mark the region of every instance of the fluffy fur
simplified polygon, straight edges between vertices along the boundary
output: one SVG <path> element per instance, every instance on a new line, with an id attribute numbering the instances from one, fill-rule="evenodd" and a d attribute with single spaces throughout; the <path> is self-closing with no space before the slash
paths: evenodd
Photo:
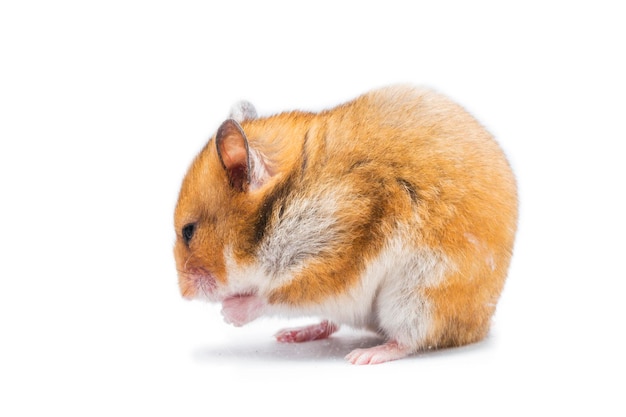
<path id="1" fill-rule="evenodd" d="M 376 330 L 388 340 L 383 346 L 352 352 L 347 358 L 354 363 L 377 363 L 402 357 L 422 349 L 463 345 L 484 338 L 506 277 L 512 252 L 517 219 L 516 181 L 501 149 L 486 130 L 461 107 L 434 91 L 406 86 L 397 86 L 373 91 L 339 107 L 318 113 L 292 112 L 259 119 L 249 102 L 234 112 L 238 120 L 228 119 L 195 159 L 184 179 L 175 213 L 176 242 L 175 249 L 181 292 L 186 298 L 204 298 L 223 303 L 226 320 L 239 326 L 264 314 L 315 314 L 329 320 L 307 328 L 296 338 L 292 330 L 277 336 L 280 341 L 298 341 L 329 336 L 338 327 L 331 322 Z"/>

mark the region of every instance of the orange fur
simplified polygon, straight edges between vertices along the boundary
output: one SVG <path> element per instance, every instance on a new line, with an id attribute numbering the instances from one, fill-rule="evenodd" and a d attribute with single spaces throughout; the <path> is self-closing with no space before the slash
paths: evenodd
<path id="1" fill-rule="evenodd" d="M 369 93 L 341 106 L 318 114 L 293 112 L 260 119 L 242 121 L 241 126 L 250 145 L 263 159 L 269 178 L 256 190 L 235 191 L 219 159 L 214 137 L 196 158 L 183 182 L 175 215 L 177 238 L 175 253 L 182 294 L 191 298 L 198 294 L 195 279 L 205 271 L 210 271 L 219 286 L 229 286 L 226 249 L 230 248 L 234 262 L 241 268 L 256 264 L 265 234 L 280 221 L 280 212 L 298 202 L 326 198 L 333 199 L 336 237 L 321 251 L 303 261 L 289 280 L 277 282 L 265 295 L 269 305 L 312 306 L 346 292 L 357 285 L 368 265 L 377 258 L 398 226 L 403 224 L 408 233 L 404 243 L 405 248 L 427 248 L 444 254 L 450 265 L 441 281 L 414 288 L 431 306 L 432 325 L 425 340 L 417 341 L 415 348 L 434 346 L 455 346 L 480 340 L 488 331 L 490 319 L 503 286 L 512 252 L 517 219 L 517 197 L 515 180 L 501 149 L 481 125 L 458 105 L 433 91 L 396 87 Z M 194 236 L 187 248 L 180 231 L 189 223 L 197 224 Z"/>

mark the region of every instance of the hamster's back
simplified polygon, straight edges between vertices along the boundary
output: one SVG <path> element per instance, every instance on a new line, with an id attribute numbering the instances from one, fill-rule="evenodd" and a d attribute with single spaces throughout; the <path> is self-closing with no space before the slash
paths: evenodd
<path id="1" fill-rule="evenodd" d="M 406 86 L 394 86 L 370 92 L 347 104 L 320 114 L 321 123 L 324 127 L 323 137 L 325 158 L 322 171 L 318 175 L 337 181 L 352 180 L 355 172 L 372 189 L 388 182 L 400 184 L 413 200 L 411 215 L 416 214 L 426 243 L 432 246 L 446 245 L 468 240 L 463 236 L 472 226 L 477 234 L 484 225 L 488 230 L 474 236 L 482 242 L 497 240 L 499 245 L 511 247 L 517 220 L 517 195 L 515 178 L 503 152 L 494 139 L 478 121 L 460 106 L 446 97 L 429 89 Z"/>

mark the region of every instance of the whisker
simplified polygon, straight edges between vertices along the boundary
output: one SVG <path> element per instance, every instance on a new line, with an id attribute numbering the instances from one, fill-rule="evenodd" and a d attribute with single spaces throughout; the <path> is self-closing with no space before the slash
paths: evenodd
<path id="1" fill-rule="evenodd" d="M 193 253 L 190 253 L 184 264 L 184 268 L 187 269 L 187 266 L 193 255 Z"/>

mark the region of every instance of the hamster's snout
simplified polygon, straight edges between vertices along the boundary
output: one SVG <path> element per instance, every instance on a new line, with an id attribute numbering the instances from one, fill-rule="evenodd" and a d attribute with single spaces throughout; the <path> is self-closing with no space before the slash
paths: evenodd
<path id="1" fill-rule="evenodd" d="M 183 271 L 179 272 L 179 283 L 182 296 L 187 299 L 198 298 L 202 298 L 213 299 L 217 284 L 215 276 L 211 272 L 201 268 L 194 268 L 187 271 Z"/>

